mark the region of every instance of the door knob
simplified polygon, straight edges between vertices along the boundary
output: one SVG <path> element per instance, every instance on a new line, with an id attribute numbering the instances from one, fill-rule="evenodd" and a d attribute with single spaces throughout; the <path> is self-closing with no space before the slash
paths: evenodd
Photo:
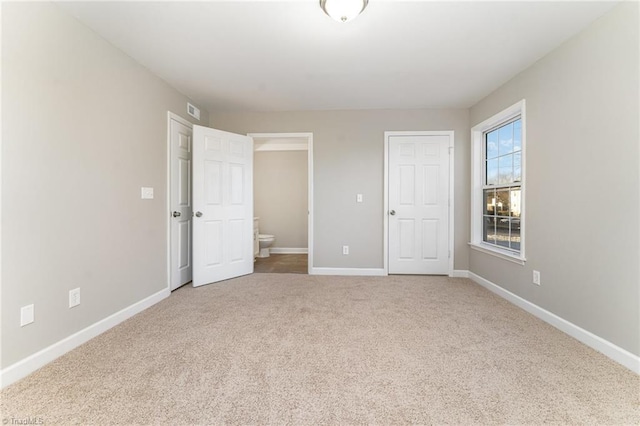
<path id="1" fill-rule="evenodd" d="M 388 213 L 393 216 L 396 214 L 395 210 L 392 210 Z"/>
<path id="2" fill-rule="evenodd" d="M 179 217 L 181 216 L 181 212 L 175 211 L 172 214 L 173 217 L 176 218 L 174 217 Z"/>
<path id="3" fill-rule="evenodd" d="M 204 214 L 202 212 L 198 211 L 195 213 L 196 218 L 197 217 L 200 217 Z"/>

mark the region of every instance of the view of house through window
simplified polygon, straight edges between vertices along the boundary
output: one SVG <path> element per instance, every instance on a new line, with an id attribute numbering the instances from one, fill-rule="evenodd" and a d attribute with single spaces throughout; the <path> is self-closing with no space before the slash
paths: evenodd
<path id="1" fill-rule="evenodd" d="M 483 194 L 483 242 L 501 247 L 516 252 L 520 251 L 521 239 L 520 235 L 521 223 L 522 135 L 522 124 L 520 116 L 484 133 L 483 153 L 484 161 Z"/>

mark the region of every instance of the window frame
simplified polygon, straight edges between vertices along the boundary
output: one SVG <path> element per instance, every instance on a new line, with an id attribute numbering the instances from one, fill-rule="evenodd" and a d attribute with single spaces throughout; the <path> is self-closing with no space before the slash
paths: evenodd
<path id="1" fill-rule="evenodd" d="M 471 169 L 472 179 L 471 202 L 471 240 L 469 244 L 472 249 L 485 253 L 522 265 L 526 262 L 525 252 L 526 220 L 525 210 L 526 198 L 526 103 L 524 99 L 511 106 L 471 128 Z M 520 248 L 519 252 L 504 248 L 483 241 L 483 236 L 485 173 L 485 134 L 490 131 L 516 120 L 519 116 L 521 120 L 521 180 L 519 184 L 521 192 L 520 235 Z"/>

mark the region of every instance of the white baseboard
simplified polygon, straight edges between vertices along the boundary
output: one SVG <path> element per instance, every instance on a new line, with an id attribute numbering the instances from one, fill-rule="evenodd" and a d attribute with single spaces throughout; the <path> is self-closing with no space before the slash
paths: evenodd
<path id="1" fill-rule="evenodd" d="M 307 254 L 308 252 L 308 248 L 287 248 L 273 247 L 269 250 L 271 254 Z"/>
<path id="2" fill-rule="evenodd" d="M 309 275 L 325 275 L 348 276 L 383 276 L 387 275 L 383 268 L 334 268 L 318 267 L 314 267 L 310 269 Z"/>
<path id="3" fill-rule="evenodd" d="M 499 286 L 472 272 L 468 272 L 469 278 L 478 284 L 482 286 L 551 325 L 629 369 L 635 373 L 640 375 L 640 357 L 556 315 Z"/>
<path id="4" fill-rule="evenodd" d="M 111 328 L 166 298 L 170 295 L 170 290 L 167 288 L 127 307 L 39 351 L 11 365 L 0 371 L 0 388 L 3 388 L 23 378 L 52 361 Z"/>
<path id="5" fill-rule="evenodd" d="M 453 270 L 452 275 L 451 273 L 450 277 L 455 278 L 469 278 L 469 271 L 467 270 Z"/>

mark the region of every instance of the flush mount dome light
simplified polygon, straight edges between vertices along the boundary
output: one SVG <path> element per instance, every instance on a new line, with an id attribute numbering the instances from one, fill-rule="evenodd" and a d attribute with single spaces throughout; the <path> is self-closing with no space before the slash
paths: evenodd
<path id="1" fill-rule="evenodd" d="M 335 20 L 341 22 L 346 22 L 351 20 L 358 16 L 366 7 L 368 3 L 368 0 L 320 0 L 320 5 L 323 11 L 329 16 Z"/>

